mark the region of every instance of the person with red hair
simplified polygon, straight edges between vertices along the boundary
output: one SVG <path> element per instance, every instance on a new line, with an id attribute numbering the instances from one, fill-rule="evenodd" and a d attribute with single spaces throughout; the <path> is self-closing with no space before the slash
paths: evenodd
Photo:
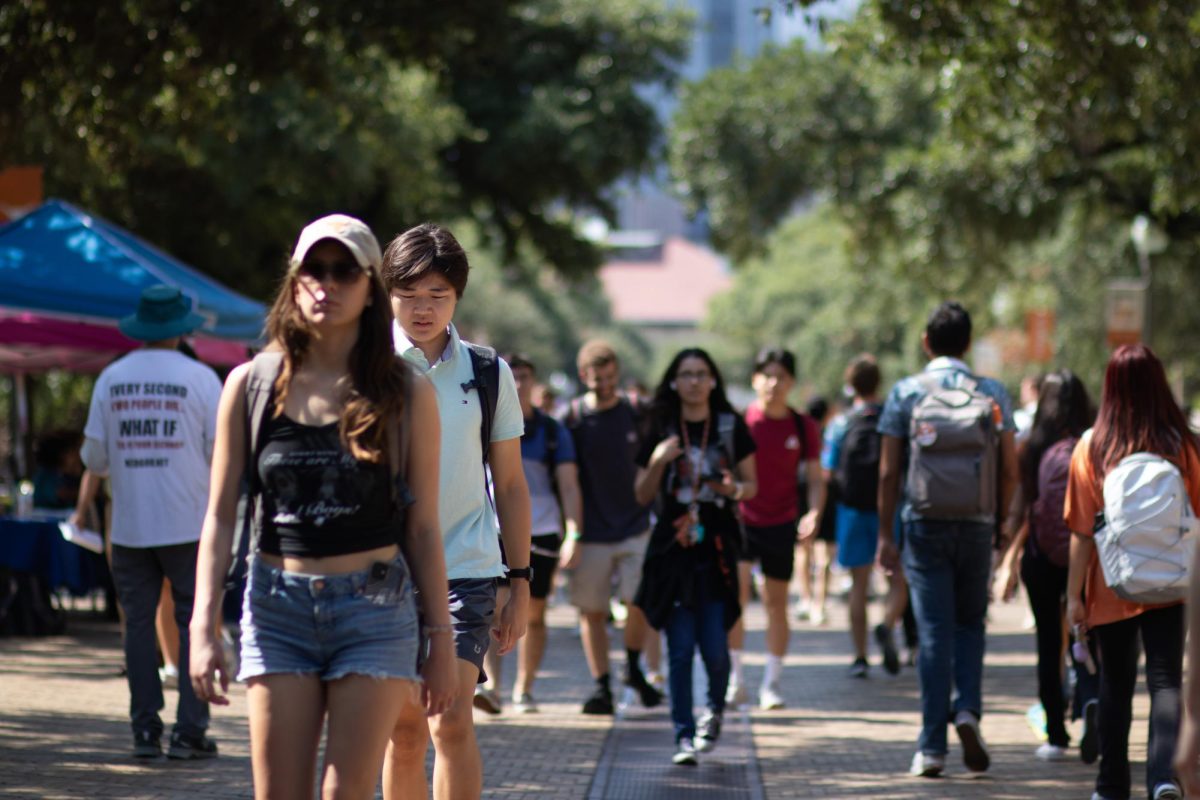
<path id="1" fill-rule="evenodd" d="M 1067 596 L 1067 620 L 1094 635 L 1101 659 L 1098 721 L 1101 759 L 1093 800 L 1124 800 L 1130 796 L 1129 732 L 1132 719 L 1132 699 L 1137 677 L 1139 634 L 1146 656 L 1146 677 L 1151 699 L 1147 767 L 1147 789 L 1152 800 L 1182 798 L 1171 765 L 1180 723 L 1180 697 L 1184 635 L 1184 606 L 1182 601 L 1151 605 L 1122 600 L 1106 583 L 1099 561 L 1092 527 L 1097 514 L 1105 509 L 1104 478 L 1126 457 L 1139 452 L 1162 456 L 1180 469 L 1193 510 L 1200 505 L 1200 453 L 1185 418 L 1171 392 L 1161 362 L 1146 345 L 1123 345 L 1112 354 L 1106 370 L 1096 425 L 1082 437 L 1072 456 L 1064 513 L 1071 536 Z"/>

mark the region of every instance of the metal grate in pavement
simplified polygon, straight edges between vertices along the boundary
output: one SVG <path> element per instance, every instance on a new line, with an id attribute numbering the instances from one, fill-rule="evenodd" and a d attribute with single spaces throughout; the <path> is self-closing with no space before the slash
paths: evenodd
<path id="1" fill-rule="evenodd" d="M 631 712 L 631 716 L 617 718 L 607 738 L 588 796 L 588 800 L 672 800 L 676 798 L 702 798 L 706 800 L 763 800 L 762 785 L 754 752 L 748 711 L 727 711 L 721 739 L 714 751 L 700 755 L 700 764 L 696 767 L 675 766 L 671 760 L 674 748 L 670 717 L 664 706 L 663 710 Z"/>

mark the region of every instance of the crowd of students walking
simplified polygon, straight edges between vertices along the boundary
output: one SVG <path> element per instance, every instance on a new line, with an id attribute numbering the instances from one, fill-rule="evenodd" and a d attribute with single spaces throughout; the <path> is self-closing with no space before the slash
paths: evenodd
<path id="1" fill-rule="evenodd" d="M 765 672 L 754 698 L 763 711 L 782 707 L 794 561 L 820 540 L 849 574 L 850 680 L 868 677 L 868 633 L 873 631 L 887 673 L 902 668 L 895 634 L 908 613 L 908 657 L 919 675 L 921 724 L 909 772 L 927 778 L 943 774 L 953 726 L 969 772 L 987 771 L 991 760 L 981 728 L 986 611 L 991 598 L 1010 599 L 1025 584 L 1037 627 L 1037 687 L 1049 738 L 1035 753 L 1047 762 L 1069 757 L 1068 714 L 1084 719 L 1080 758 L 1099 762 L 1094 798 L 1123 800 L 1131 795 L 1128 741 L 1141 642 L 1151 703 L 1146 792 L 1154 800 L 1198 795 L 1200 680 L 1182 681 L 1186 594 L 1200 490 L 1200 452 L 1152 351 L 1138 344 L 1115 351 L 1096 412 L 1081 379 L 1065 369 L 1042 379 L 1029 428 L 1018 432 L 1010 397 L 1000 382 L 973 374 L 963 359 L 973 336 L 969 313 L 951 301 L 932 311 L 922 338 L 930 363 L 883 394 L 880 368 L 866 353 L 846 365 L 846 408 L 826 422 L 789 406 L 797 365 L 788 350 L 765 348 L 752 365 L 754 400 L 742 415 L 731 406 L 719 365 L 699 347 L 677 352 L 647 401 L 622 394 L 619 355 L 600 340 L 583 345 L 576 364 L 585 392 L 552 417 L 536 404 L 537 364 L 461 340 L 452 319 L 468 283 L 468 256 L 446 228 L 423 224 L 382 248 L 363 222 L 334 214 L 303 229 L 267 321 L 268 348 L 219 387 L 212 373 L 174 350 L 199 321 L 178 291 L 152 289 L 123 328 L 148 345 L 106 369 L 96 385 L 83 448 L 79 519 L 107 473 L 113 493 L 112 559 L 124 620 L 135 756 L 160 756 L 162 692 L 153 644 L 153 618 L 164 576 L 168 577 L 181 630 L 179 711 L 167 754 L 174 758 L 215 758 L 218 746 L 207 737 L 208 703 L 226 703 L 231 679 L 247 683 L 255 796 L 370 797 L 381 776 L 386 799 L 426 796 L 425 751 L 433 741 L 435 797 L 478 797 L 485 781 L 471 709 L 501 712 L 503 655 L 518 652 L 512 709 L 536 713 L 536 677 L 546 645 L 545 609 L 561 567 L 570 601 L 579 611 L 583 656 L 594 682 L 581 713 L 614 713 L 608 632 L 611 601 L 625 608 L 623 684 L 647 708 L 669 699 L 676 765 L 693 765 L 719 742 L 726 707 L 749 704 L 741 616 L 756 571 L 767 618 Z M 233 675 L 220 634 L 222 594 L 242 582 L 239 667 Z M 869 626 L 867 594 L 877 566 L 888 576 L 883 618 Z M 708 678 L 704 714 L 695 717 L 692 668 L 697 650 Z M 1074 698 L 1064 697 L 1064 642 L 1069 638 Z M 818 624 L 824 615 L 823 589 L 803 609 Z"/>

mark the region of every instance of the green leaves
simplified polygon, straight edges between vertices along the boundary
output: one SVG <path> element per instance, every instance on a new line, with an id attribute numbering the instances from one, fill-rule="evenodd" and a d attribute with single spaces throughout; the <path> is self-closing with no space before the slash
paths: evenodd
<path id="1" fill-rule="evenodd" d="M 360 215 L 384 238 L 427 218 L 471 218 L 510 258 L 523 251 L 565 273 L 584 274 L 600 260 L 593 246 L 576 234 L 576 210 L 609 211 L 605 191 L 617 177 L 647 169 L 661 132 L 655 115 L 636 87 L 671 76 L 671 62 L 682 57 L 688 20 L 650 0 L 618 0 L 600 5 L 579 0 L 374 0 L 337 4 L 292 0 L 257 0 L 163 3 L 140 0 L 92 4 L 21 0 L 0 6 L 0 39 L 13 57 L 0 61 L 0 151 L 8 164 L 44 164 L 48 193 L 68 198 L 130 228 L 224 281 L 261 298 L 270 292 L 295 235 L 310 218 L 337 210 Z"/>

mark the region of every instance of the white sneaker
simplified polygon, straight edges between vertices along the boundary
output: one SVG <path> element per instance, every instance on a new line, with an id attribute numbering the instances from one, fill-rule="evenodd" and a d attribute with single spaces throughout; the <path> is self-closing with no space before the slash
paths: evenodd
<path id="1" fill-rule="evenodd" d="M 1166 782 L 1156 785 L 1152 796 L 1153 800 L 1182 800 L 1183 796 L 1179 787 L 1173 782 Z"/>
<path id="2" fill-rule="evenodd" d="M 501 713 L 502 707 L 501 701 L 497 691 L 486 689 L 481 685 L 476 687 L 473 700 L 474 707 L 487 713 L 493 715 L 497 715 Z"/>
<path id="3" fill-rule="evenodd" d="M 945 758 L 941 755 L 918 751 L 914 756 L 910 767 L 909 774 L 915 777 L 937 777 L 942 773 L 945 767 Z"/>
<path id="4" fill-rule="evenodd" d="M 158 669 L 161 684 L 164 689 L 178 689 L 179 673 L 177 667 L 167 664 Z"/>
<path id="5" fill-rule="evenodd" d="M 962 744 L 964 765 L 973 773 L 983 773 L 990 767 L 990 757 L 979 729 L 979 722 L 971 712 L 964 710 L 955 715 L 954 726 Z"/>
<path id="6" fill-rule="evenodd" d="M 539 709 L 534 698 L 531 693 L 527 693 L 514 694 L 513 701 L 513 708 L 515 712 L 523 714 L 534 713 L 538 713 Z"/>
<path id="7" fill-rule="evenodd" d="M 739 684 L 730 683 L 727 690 L 726 697 L 726 705 L 733 708 L 741 708 L 749 705 L 749 696 L 745 687 Z"/>
<path id="8" fill-rule="evenodd" d="M 827 616 L 824 607 L 815 607 L 810 612 L 810 620 L 813 625 L 818 626 L 822 626 L 826 624 L 827 620 Z"/>
<path id="9" fill-rule="evenodd" d="M 763 710 L 777 710 L 785 707 L 785 702 L 776 684 L 769 684 L 761 687 L 759 695 L 759 707 Z"/>
<path id="10" fill-rule="evenodd" d="M 684 766 L 695 766 L 698 764 L 697 751 L 692 739 L 684 738 L 677 743 L 677 749 L 672 758 L 673 764 Z"/>
<path id="11" fill-rule="evenodd" d="M 1035 752 L 1035 757 L 1042 761 L 1050 762 L 1066 760 L 1069 756 L 1066 748 L 1051 744 L 1047 742 L 1040 745 Z"/>

